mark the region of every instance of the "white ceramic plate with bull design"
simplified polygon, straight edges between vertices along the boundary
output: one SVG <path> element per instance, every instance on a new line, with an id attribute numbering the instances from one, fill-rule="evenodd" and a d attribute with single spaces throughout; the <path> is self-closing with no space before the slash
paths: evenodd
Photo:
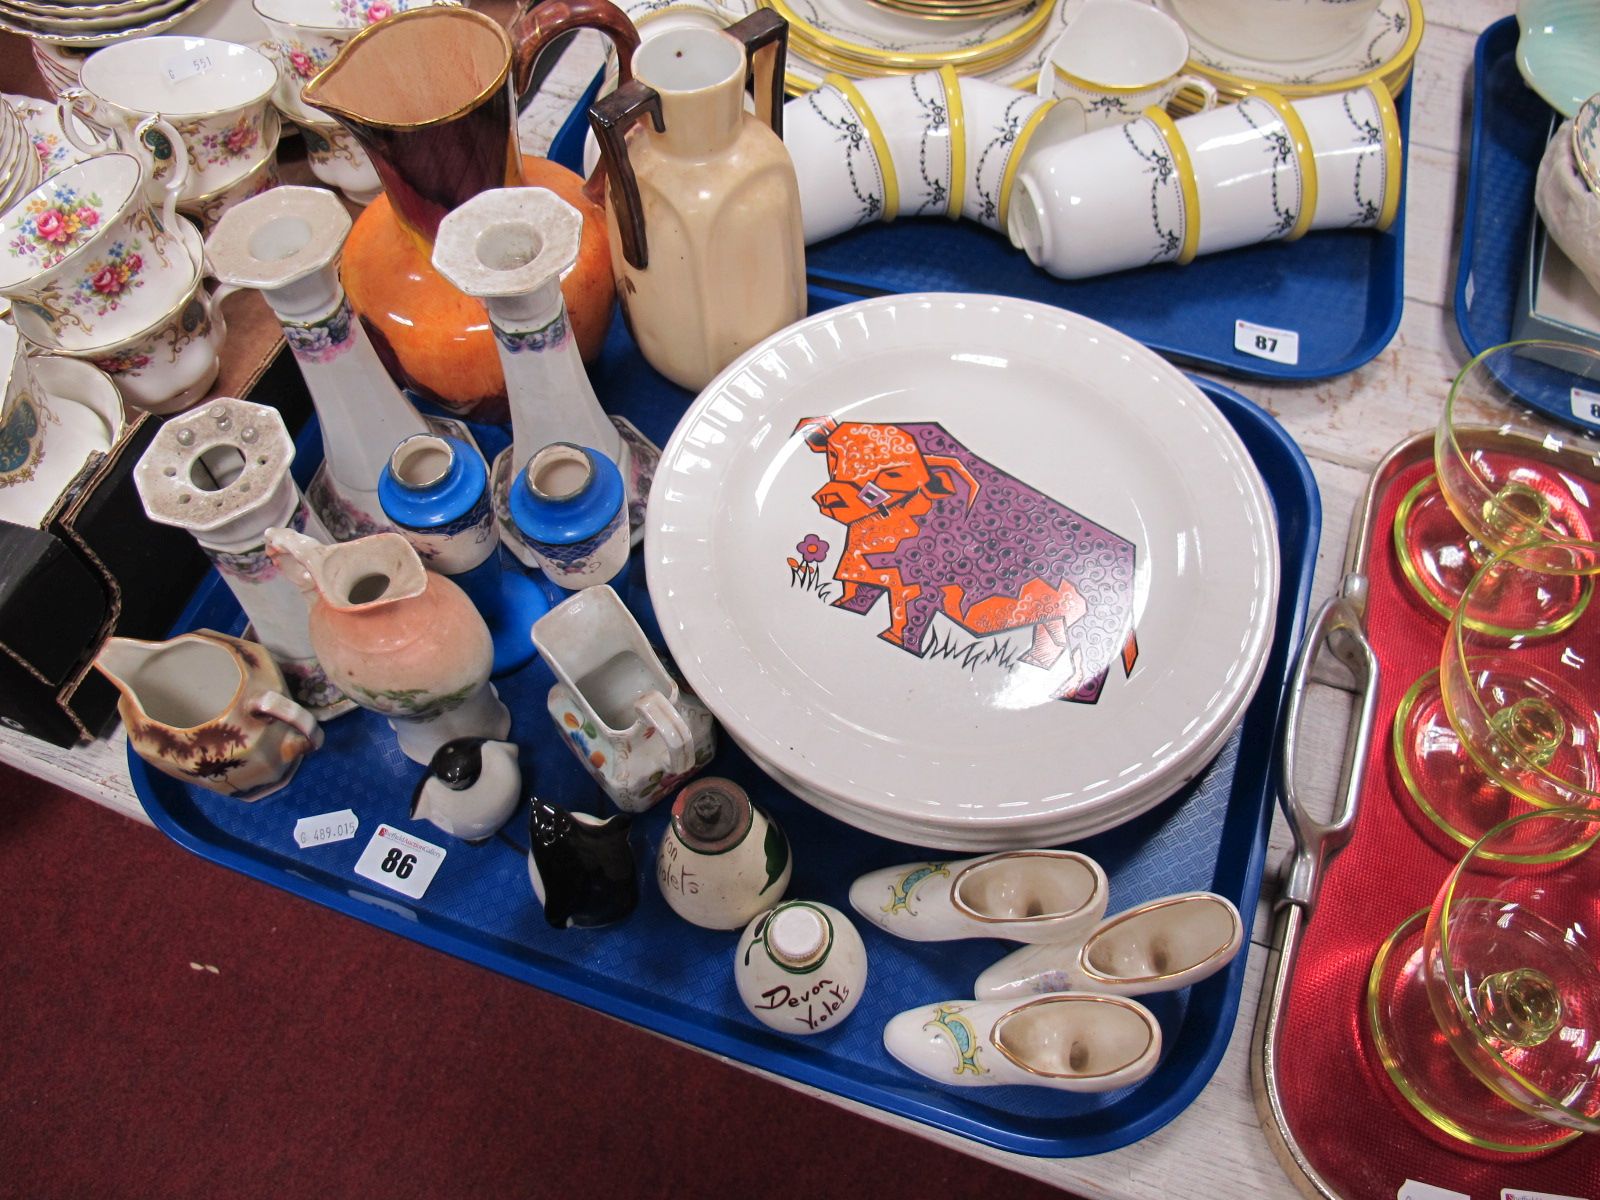
<path id="1" fill-rule="evenodd" d="M 1049 306 L 1003 297 L 932 294 L 878 298 L 827 311 L 777 333 L 736 360 L 699 395 L 667 444 L 651 495 L 646 537 L 650 590 L 664 635 L 680 667 L 732 736 L 765 765 L 834 801 L 836 816 L 919 833 L 928 845 L 1027 843 L 1034 832 L 1082 826 L 1153 803 L 1195 773 L 1239 719 L 1260 678 L 1271 636 L 1279 573 L 1270 498 L 1241 444 L 1215 406 L 1170 364 L 1109 327 Z"/>

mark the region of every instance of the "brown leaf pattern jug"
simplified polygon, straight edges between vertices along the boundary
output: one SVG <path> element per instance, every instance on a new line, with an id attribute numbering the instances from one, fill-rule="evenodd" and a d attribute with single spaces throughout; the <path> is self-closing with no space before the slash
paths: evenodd
<path id="1" fill-rule="evenodd" d="M 743 351 L 806 314 L 803 230 L 797 176 L 781 135 L 787 22 L 769 10 L 759 10 L 725 30 L 685 29 L 664 33 L 641 46 L 633 58 L 634 79 L 592 106 L 590 115 L 608 178 L 607 224 L 617 291 L 630 329 L 649 363 L 678 385 L 697 391 Z M 754 91 L 757 116 L 744 111 L 747 87 Z"/>

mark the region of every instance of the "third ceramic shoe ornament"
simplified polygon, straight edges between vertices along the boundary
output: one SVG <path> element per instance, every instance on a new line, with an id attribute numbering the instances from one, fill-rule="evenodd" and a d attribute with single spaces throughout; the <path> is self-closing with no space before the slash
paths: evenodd
<path id="1" fill-rule="evenodd" d="M 431 435 L 412 435 L 396 446 L 377 489 L 385 515 L 408 540 L 429 569 L 450 577 L 465 591 L 487 623 L 494 643 L 493 676 L 508 674 L 526 665 L 536 654 L 528 630 L 551 607 L 548 599 L 535 581 L 519 572 L 503 570 L 498 551 L 500 540 L 488 493 L 488 471 L 477 449 L 456 438 Z"/>
<path id="2" fill-rule="evenodd" d="M 343 541 L 390 528 L 377 496 L 377 485 L 392 450 L 404 437 L 431 432 L 428 424 L 387 376 L 360 322 L 355 319 L 338 278 L 338 260 L 351 222 L 342 202 L 332 193 L 320 188 L 278 187 L 226 211 L 205 243 L 212 272 L 225 286 L 218 294 L 238 288 L 259 289 L 281 323 L 318 413 L 326 461 L 308 489 L 308 500 L 336 540 Z"/>
<path id="3" fill-rule="evenodd" d="M 1083 937 L 1104 915 L 1108 899 L 1108 880 L 1098 864 L 1080 853 L 1057 850 L 1022 850 L 957 861 L 910 863 L 871 872 L 856 879 L 849 890 L 850 905 L 880 929 L 911 941 L 935 941 L 983 937 L 1034 943 L 1071 941 Z"/>
<path id="4" fill-rule="evenodd" d="M 1135 1000 L 1068 993 L 1039 997 L 1019 1002 L 955 1000 L 923 1006 L 900 1013 L 886 1023 L 883 1044 L 891 1055 L 913 1071 L 949 1086 L 971 1087 L 1022 1084 L 1086 1093 L 1110 1092 L 1136 1083 L 1153 1072 L 1161 1052 L 1161 1031 L 1152 1013 Z"/>
<path id="5" fill-rule="evenodd" d="M 492 490 L 501 524 L 510 526 L 509 494 L 514 476 L 542 447 L 565 441 L 596 450 L 615 463 L 625 483 L 630 526 L 635 537 L 642 537 L 643 510 L 660 451 L 623 417 L 607 417 L 590 383 L 572 333 L 560 281 L 577 259 L 583 220 L 577 210 L 544 188 L 486 190 L 441 220 L 433 252 L 434 267 L 464 293 L 484 300 L 500 352 L 511 410 L 514 443 L 497 457 L 492 468 Z M 540 566 L 528 547 L 509 536 L 506 544 L 527 566 Z"/>
<path id="6" fill-rule="evenodd" d="M 978 976 L 974 990 L 978 999 L 998 999 L 1065 991 L 1084 991 L 1111 995 L 1136 996 L 1189 986 L 1211 976 L 1233 960 L 1244 941 L 1244 929 L 1237 909 L 1224 897 L 1206 892 L 1191 892 L 1150 901 L 1103 920 L 1079 940 L 1027 946 L 1006 956 Z"/>

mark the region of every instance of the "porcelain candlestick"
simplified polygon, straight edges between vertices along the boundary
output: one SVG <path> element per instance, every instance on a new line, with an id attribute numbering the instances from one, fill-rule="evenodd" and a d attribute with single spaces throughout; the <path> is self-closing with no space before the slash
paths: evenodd
<path id="1" fill-rule="evenodd" d="M 277 187 L 227 210 L 205 243 L 212 270 L 227 289 L 258 288 L 278 317 L 316 407 L 324 441 L 325 465 L 308 490 L 310 501 L 335 539 L 342 541 L 389 529 L 376 489 L 395 446 L 406 437 L 430 432 L 428 425 L 386 373 L 361 324 L 354 317 L 338 278 L 338 260 L 351 221 L 340 199 L 322 188 Z"/>
<path id="2" fill-rule="evenodd" d="M 489 498 L 487 466 L 475 448 L 458 439 L 431 435 L 409 436 L 395 449 L 377 490 L 386 516 L 412 545 L 429 569 L 452 578 L 468 595 L 488 625 L 494 644 L 494 676 L 511 673 L 531 661 L 535 652 L 529 633 L 532 624 L 549 610 L 550 602 L 535 580 L 514 571 L 503 571 L 498 551 L 500 542 Z"/>
<path id="3" fill-rule="evenodd" d="M 313 649 L 304 602 L 294 584 L 268 555 L 264 534 L 269 527 L 286 527 L 314 539 L 329 540 L 326 529 L 309 507 L 289 473 L 295 448 L 276 409 L 233 398 L 221 398 L 188 414 L 168 420 L 158 432 L 135 468 L 135 482 L 149 520 L 189 530 L 244 609 L 256 639 L 271 653 L 289 683 L 289 695 L 324 720 L 355 707 L 328 678 Z"/>
<path id="4" fill-rule="evenodd" d="M 496 508 L 503 525 L 510 525 L 509 498 L 513 475 L 541 448 L 555 442 L 569 442 L 598 451 L 617 465 L 626 484 L 631 537 L 642 538 L 643 508 L 660 451 L 623 418 L 608 417 L 591 387 L 571 330 L 561 288 L 561 277 L 577 260 L 583 221 L 577 210 L 544 188 L 491 189 L 474 197 L 440 221 L 433 253 L 434 268 L 466 295 L 484 300 L 500 353 L 512 416 L 513 444 L 495 460 L 492 478 Z M 510 538 L 506 545 L 528 566 L 540 566 L 527 547 Z"/>

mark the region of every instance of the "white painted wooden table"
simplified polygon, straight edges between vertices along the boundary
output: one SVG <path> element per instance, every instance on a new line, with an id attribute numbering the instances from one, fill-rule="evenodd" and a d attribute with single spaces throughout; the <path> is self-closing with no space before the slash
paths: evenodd
<path id="1" fill-rule="evenodd" d="M 1472 53 L 1479 32 L 1514 9 L 1514 0 L 1427 0 L 1427 26 L 1414 73 L 1408 179 L 1404 313 L 1398 333 L 1385 352 L 1364 368 L 1336 380 L 1295 386 L 1243 382 L 1231 385 L 1272 412 L 1307 453 L 1321 490 L 1324 518 L 1311 610 L 1332 593 L 1340 576 L 1348 525 L 1373 467 L 1388 449 L 1408 435 L 1434 426 L 1449 382 L 1467 357 L 1456 331 L 1451 307 L 1469 134 Z M 1279 867 L 1290 843 L 1281 815 L 1274 824 L 1262 902 L 1256 917 L 1238 1021 L 1223 1063 L 1195 1103 L 1169 1126 L 1123 1150 L 1087 1158 L 1044 1161 L 997 1151 L 810 1088 L 801 1090 L 1086 1197 L 1194 1200 L 1289 1195 L 1294 1192 L 1263 1138 L 1251 1092 L 1249 1057 Z M 137 819 L 144 819 L 129 785 L 122 731 L 68 752 L 0 728 L 0 759 Z M 1330 714 L 1325 727 L 1308 730 L 1302 776 L 1331 783 L 1338 770 L 1342 724 Z M 574 99 L 590 75 L 575 52 L 555 68 L 543 95 Z M 548 142 L 561 113 L 542 108 L 523 117 L 523 137 L 531 149 Z"/>

